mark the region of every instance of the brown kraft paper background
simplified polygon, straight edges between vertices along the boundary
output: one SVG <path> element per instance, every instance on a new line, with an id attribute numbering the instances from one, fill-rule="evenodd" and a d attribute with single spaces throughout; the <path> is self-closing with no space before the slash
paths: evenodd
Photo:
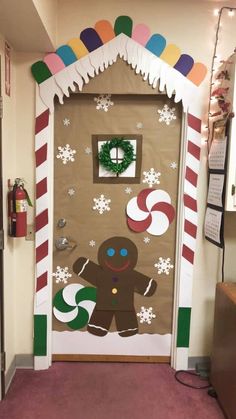
<path id="1" fill-rule="evenodd" d="M 182 107 L 151 87 L 125 63 L 120 60 L 86 85 L 81 93 L 75 94 L 65 101 L 63 106 L 56 104 L 55 119 L 54 214 L 54 241 L 62 235 L 78 245 L 74 250 L 57 251 L 54 246 L 53 273 L 57 266 L 68 267 L 72 277 L 68 279 L 68 284 L 79 282 L 81 285 L 92 286 L 72 272 L 72 266 L 77 257 L 84 256 L 97 263 L 97 251 L 102 242 L 111 236 L 123 236 L 132 240 L 138 248 L 138 263 L 134 269 L 157 280 L 158 286 L 153 297 L 145 297 L 135 293 L 134 298 L 136 313 L 143 307 L 152 307 L 156 317 L 150 324 L 139 322 L 139 333 L 149 333 L 164 334 L 172 332 L 172 316 L 174 281 L 174 269 L 170 270 L 170 275 L 158 274 L 154 264 L 158 262 L 159 257 L 171 258 L 171 263 L 175 266 L 176 217 L 165 234 L 161 236 L 152 236 L 145 232 L 137 233 L 130 231 L 126 222 L 126 205 L 131 198 L 137 196 L 142 189 L 148 188 L 148 184 L 142 182 L 144 172 L 152 168 L 161 173 L 160 184 L 152 187 L 165 190 L 170 195 L 172 205 L 177 209 L 178 169 L 173 169 L 169 166 L 173 161 L 179 164 L 182 112 Z M 118 134 L 142 135 L 142 153 L 141 176 L 139 184 L 93 184 L 93 155 L 84 153 L 86 147 L 92 148 L 92 135 L 108 134 L 113 135 Z M 76 150 L 75 161 L 64 165 L 61 160 L 56 158 L 58 147 L 67 145 Z M 100 93 L 112 93 L 111 100 L 115 103 L 107 111 L 97 110 L 94 98 Z M 169 126 L 159 120 L 158 109 L 162 109 L 165 104 L 175 108 L 176 120 L 171 121 Z M 92 208 L 94 204 L 93 198 L 98 198 L 102 194 L 111 200 L 110 211 L 100 214 Z M 67 325 L 60 322 L 53 315 L 53 330 L 71 330 Z M 66 285 L 62 283 L 57 284 L 53 278 L 53 296 Z M 61 229 L 56 226 L 59 218 L 66 218 L 67 225 Z M 71 198 L 68 194 L 68 188 L 75 188 L 76 192 Z M 66 118 L 70 119 L 70 125 L 65 127 L 62 121 Z M 125 187 L 131 187 L 132 194 L 125 193 Z M 148 236 L 151 242 L 145 245 L 143 238 Z M 117 331 L 113 319 L 110 331 Z M 91 239 L 97 243 L 93 248 L 89 245 Z M 144 125 L 141 129 L 136 128 L 139 121 Z"/>

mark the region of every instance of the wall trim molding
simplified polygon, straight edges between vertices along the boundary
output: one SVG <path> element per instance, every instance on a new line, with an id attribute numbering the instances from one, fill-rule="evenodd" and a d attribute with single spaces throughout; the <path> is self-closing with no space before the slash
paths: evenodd
<path id="1" fill-rule="evenodd" d="M 16 369 L 33 369 L 34 367 L 34 359 L 32 354 L 17 354 L 15 357 Z"/>
<path id="2" fill-rule="evenodd" d="M 199 364 L 210 365 L 210 356 L 193 356 L 188 358 L 188 369 L 195 370 L 196 368 L 196 364 Z"/>
<path id="3" fill-rule="evenodd" d="M 34 365 L 34 359 L 32 354 L 19 354 L 15 355 L 5 375 L 5 393 L 7 393 L 10 387 L 12 381 L 14 377 L 17 368 L 18 369 L 33 369 Z"/>
<path id="4" fill-rule="evenodd" d="M 14 357 L 7 371 L 6 370 L 5 379 L 5 395 L 8 392 L 10 385 L 14 377 L 16 369 L 16 364 L 15 357 Z"/>

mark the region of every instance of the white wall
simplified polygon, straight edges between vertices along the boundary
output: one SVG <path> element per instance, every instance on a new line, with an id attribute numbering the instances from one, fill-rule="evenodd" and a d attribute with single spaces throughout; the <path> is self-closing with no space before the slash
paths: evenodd
<path id="1" fill-rule="evenodd" d="M 11 54 L 11 96 L 9 97 L 5 95 L 5 67 L 4 69 L 5 62 L 4 58 L 5 42 L 0 34 L 1 77 L 2 83 L 3 109 L 2 132 L 2 146 L 3 194 L 3 219 L 5 235 L 4 266 L 4 281 L 5 333 L 5 345 L 7 356 L 6 361 L 7 369 L 14 357 L 15 353 L 15 307 L 15 286 L 16 282 L 15 269 L 15 241 L 7 236 L 7 206 L 6 202 L 7 190 L 7 180 L 16 177 L 16 137 L 15 139 L 16 127 L 15 119 L 16 111 L 16 74 L 15 55 L 13 50 Z"/>
<path id="2" fill-rule="evenodd" d="M 225 215 L 225 234 L 226 238 L 225 249 L 225 261 L 224 268 L 225 276 L 225 280 L 236 282 L 236 212 L 227 212 Z"/>
<path id="3" fill-rule="evenodd" d="M 33 2 L 44 25 L 47 32 L 53 43 L 54 44 L 56 43 L 57 31 L 57 8 L 58 10 L 57 0 L 33 0 Z"/>
<path id="4" fill-rule="evenodd" d="M 102 19 L 107 19 L 113 22 L 118 15 L 125 14 L 130 15 L 136 23 L 147 23 L 153 32 L 160 33 L 166 37 L 168 42 L 177 44 L 183 51 L 193 56 L 196 60 L 204 62 L 210 67 L 217 18 L 213 16 L 214 2 L 202 1 L 178 1 L 170 0 L 166 1 L 147 0 L 143 2 L 136 2 L 125 0 L 105 0 L 101 1 L 93 0 L 59 0 L 58 7 L 58 30 L 57 47 L 71 38 L 79 35 L 80 31 L 89 26 L 93 26 L 96 21 Z M 34 157 L 33 153 L 34 141 L 34 83 L 30 73 L 30 65 L 35 61 L 40 59 L 40 55 L 16 53 L 15 57 L 16 75 L 16 102 L 11 99 L 4 124 L 5 129 L 4 146 L 6 160 L 4 177 L 23 176 L 27 181 L 27 188 L 33 197 L 34 173 Z M 206 147 L 203 145 L 199 185 L 199 212 L 200 224 L 198 234 L 198 243 L 196 255 L 196 266 L 194 275 L 192 320 L 191 325 L 190 356 L 209 355 L 211 347 L 215 286 L 219 279 L 220 251 L 211 244 L 205 241 L 203 237 L 203 221 L 205 209 L 207 180 L 206 173 Z M 33 243 L 22 240 L 18 240 L 13 253 L 12 239 L 8 239 L 5 255 L 10 257 L 4 282 L 9 281 L 6 286 L 7 306 L 6 328 L 8 347 L 14 348 L 8 353 L 28 354 L 32 353 L 33 307 L 34 277 L 34 256 Z M 226 57 L 232 52 L 235 46 L 236 32 L 235 18 L 231 19 L 226 16 L 223 20 L 223 24 L 220 34 L 220 47 L 222 55 Z M 6 147 L 10 140 L 14 142 L 15 134 L 16 138 L 15 149 L 17 157 L 15 167 L 12 163 L 12 152 Z M 206 99 L 203 105 L 203 114 L 207 107 L 208 79 L 205 83 L 205 95 Z M 236 239 L 232 234 L 230 249 L 236 249 Z M 10 106 L 16 121 L 10 124 Z M 10 307 L 14 295 L 14 309 Z M 15 332 L 10 331 L 15 321 Z M 217 2 L 218 8 L 226 2 Z M 15 277 L 12 264 L 13 258 L 15 266 Z M 33 210 L 30 214 L 30 222 L 33 218 Z M 9 159 L 10 166 L 6 164 Z"/>
<path id="5" fill-rule="evenodd" d="M 17 176 L 26 180 L 25 186 L 29 194 L 30 198 L 34 201 L 35 168 L 34 141 L 34 127 L 35 123 L 34 118 L 35 98 L 34 89 L 35 85 L 30 70 L 31 64 L 41 58 L 38 54 L 16 53 L 15 56 L 17 70 L 16 79 L 16 104 L 17 108 L 16 121 L 16 155 L 18 156 L 16 160 L 16 168 Z M 16 323 L 15 334 L 16 354 L 32 353 L 33 337 L 33 317 L 34 281 L 34 266 L 35 262 L 34 249 L 34 241 L 25 241 L 27 240 L 23 239 L 15 239 L 17 243 L 15 254 L 16 276 L 15 293 L 16 297 L 15 310 L 15 315 Z M 27 220 L 28 224 L 33 224 L 34 220 L 35 208 L 28 207 L 28 211 Z"/>
<path id="6" fill-rule="evenodd" d="M 17 53 L 11 50 L 11 97 L 5 95 L 4 39 L 0 36 L 1 73 L 3 104 L 2 139 L 3 189 L 3 216 L 5 236 L 4 263 L 4 300 L 5 334 L 6 366 L 7 371 L 16 353 L 32 353 L 33 331 L 33 307 L 34 285 L 34 243 L 26 241 L 22 238 L 15 239 L 7 236 L 7 182 L 10 178 L 12 182 L 17 176 L 26 179 L 26 188 L 29 192 L 30 196 L 34 199 L 34 82 L 31 75 L 30 67 L 33 62 L 42 57 L 38 55 Z M 29 209 L 28 223 L 34 223 L 34 209 Z"/>

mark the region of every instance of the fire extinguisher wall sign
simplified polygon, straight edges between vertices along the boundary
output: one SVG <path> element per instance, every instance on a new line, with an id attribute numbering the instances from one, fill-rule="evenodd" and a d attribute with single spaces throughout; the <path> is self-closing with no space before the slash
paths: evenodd
<path id="1" fill-rule="evenodd" d="M 12 237 L 25 237 L 27 234 L 27 211 L 28 205 L 32 206 L 28 193 L 24 187 L 24 183 L 20 178 L 16 178 L 13 186 L 8 193 L 8 209 L 9 231 L 9 235 Z"/>

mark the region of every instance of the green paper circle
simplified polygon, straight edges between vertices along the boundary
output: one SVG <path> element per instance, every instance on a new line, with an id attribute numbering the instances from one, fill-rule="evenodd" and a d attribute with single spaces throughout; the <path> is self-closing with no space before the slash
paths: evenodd
<path id="1" fill-rule="evenodd" d="M 118 174 L 123 173 L 130 165 L 134 160 L 134 149 L 132 144 L 128 140 L 124 140 L 124 138 L 119 138 L 115 137 L 102 145 L 101 150 L 98 155 L 99 163 L 105 168 L 111 172 Z M 111 149 L 116 148 L 120 148 L 124 151 L 124 155 L 123 159 L 121 163 L 114 163 L 111 158 L 110 153 Z"/>
<path id="2" fill-rule="evenodd" d="M 72 311 L 79 303 L 86 300 L 96 302 L 96 296 L 97 292 L 96 288 L 92 287 L 84 287 L 76 292 L 75 299 L 76 305 L 72 306 L 66 303 L 63 297 L 63 290 L 65 289 L 60 289 L 56 294 L 53 299 L 53 306 L 58 310 L 63 313 L 67 313 Z M 89 318 L 89 314 L 87 310 L 83 307 L 78 306 L 78 313 L 76 317 L 71 321 L 66 323 L 71 329 L 76 330 L 80 329 L 86 326 L 88 322 Z"/>
<path id="3" fill-rule="evenodd" d="M 82 307 L 78 307 L 78 315 L 71 321 L 66 324 L 71 328 L 71 329 L 76 330 L 80 329 L 87 325 L 89 319 L 89 315 L 87 311 L 87 310 Z"/>
<path id="4" fill-rule="evenodd" d="M 95 302 L 96 302 L 96 296 L 97 292 L 96 288 L 92 287 L 85 287 L 81 289 L 76 293 L 75 300 L 76 300 L 76 304 L 79 304 L 81 301 L 88 300 Z"/>
<path id="5" fill-rule="evenodd" d="M 63 289 L 62 289 L 57 292 L 57 293 L 54 297 L 53 302 L 53 306 L 60 311 L 64 313 L 67 313 L 73 310 L 74 308 L 74 307 L 69 305 L 64 301 L 63 294 Z"/>

